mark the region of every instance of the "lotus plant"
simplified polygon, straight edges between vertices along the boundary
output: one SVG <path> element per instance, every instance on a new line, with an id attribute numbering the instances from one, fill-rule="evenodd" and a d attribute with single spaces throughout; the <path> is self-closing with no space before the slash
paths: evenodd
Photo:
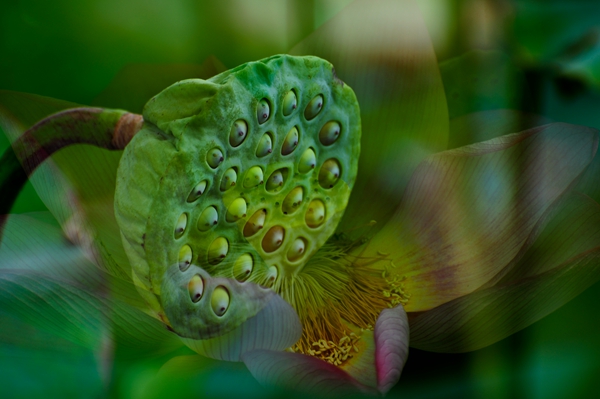
<path id="1" fill-rule="evenodd" d="M 34 96 L 5 92 L 0 99 L 2 128 L 13 138 L 13 150 L 2 157 L 4 187 L 30 179 L 62 227 L 62 234 L 47 218 L 13 215 L 8 218 L 0 251 L 3 307 L 46 329 L 55 315 L 65 322 L 51 328 L 77 342 L 137 342 L 142 335 L 174 346 L 179 341 L 203 356 L 244 363 L 260 383 L 325 394 L 355 393 L 384 394 L 399 380 L 410 346 L 440 352 L 461 352 L 479 349 L 522 329 L 568 301 L 599 278 L 598 255 L 600 216 L 596 193 L 598 132 L 589 128 L 558 123 L 536 126 L 515 134 L 506 119 L 519 113 L 502 110 L 487 114 L 491 140 L 444 152 L 450 134 L 460 134 L 460 128 L 449 129 L 443 86 L 426 32 L 413 2 L 385 2 L 385 7 L 359 1 L 317 30 L 289 53 L 244 64 L 206 79 L 183 79 L 148 100 L 142 115 L 114 109 L 82 107 Z M 82 334 L 73 324 L 98 325 L 97 335 Z M 3 206 L 8 208 L 17 194 L 3 192 Z M 75 246 L 64 246 L 63 233 Z"/>

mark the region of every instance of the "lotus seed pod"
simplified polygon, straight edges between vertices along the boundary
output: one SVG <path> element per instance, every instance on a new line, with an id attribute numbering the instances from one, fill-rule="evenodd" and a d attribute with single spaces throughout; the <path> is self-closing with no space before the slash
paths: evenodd
<path id="1" fill-rule="evenodd" d="M 309 205 L 308 209 L 305 216 L 305 220 L 307 225 L 311 228 L 315 228 L 320 226 L 324 222 L 325 218 L 325 207 L 324 203 L 320 200 L 313 200 Z"/>
<path id="2" fill-rule="evenodd" d="M 223 153 L 222 153 L 220 149 L 216 148 L 215 148 L 211 150 L 210 150 L 207 155 L 207 162 L 210 166 L 210 167 L 214 169 L 218 167 L 224 159 Z"/>
<path id="3" fill-rule="evenodd" d="M 185 271 L 190 266 L 192 259 L 193 256 L 191 247 L 189 245 L 185 245 L 180 248 L 178 257 L 179 267 L 181 271 Z"/>
<path id="4" fill-rule="evenodd" d="M 262 169 L 258 166 L 254 166 L 249 169 L 245 176 L 243 184 L 245 188 L 250 188 L 255 187 L 263 183 L 263 173 Z"/>
<path id="5" fill-rule="evenodd" d="M 218 224 L 218 212 L 214 206 L 210 206 L 203 210 L 197 222 L 197 228 L 201 231 L 207 231 Z"/>
<path id="6" fill-rule="evenodd" d="M 298 260 L 303 256 L 306 245 L 305 241 L 301 238 L 296 238 L 293 242 L 288 251 L 287 256 L 288 259 L 293 262 Z"/>
<path id="7" fill-rule="evenodd" d="M 243 233 L 244 237 L 249 237 L 254 235 L 264 227 L 267 211 L 266 213 L 266 209 L 260 209 L 253 214 L 249 219 L 244 227 Z"/>
<path id="8" fill-rule="evenodd" d="M 248 128 L 245 121 L 240 119 L 240 120 L 235 121 L 231 129 L 229 137 L 229 142 L 232 147 L 237 147 L 243 142 L 246 137 Z"/>
<path id="9" fill-rule="evenodd" d="M 291 91 L 288 91 L 283 100 L 282 108 L 284 117 L 285 116 L 289 116 L 297 107 L 297 97 L 294 91 L 290 90 Z"/>
<path id="10" fill-rule="evenodd" d="M 323 126 L 319 133 L 319 140 L 323 145 L 328 146 L 332 144 L 336 141 L 339 136 L 341 129 L 341 127 L 339 123 L 335 121 L 330 121 Z"/>
<path id="11" fill-rule="evenodd" d="M 211 305 L 212 309 L 217 316 L 223 316 L 227 310 L 229 306 L 230 298 L 229 294 L 225 287 L 219 286 L 215 288 L 211 297 Z"/>
<path id="12" fill-rule="evenodd" d="M 187 199 L 187 202 L 193 202 L 197 200 L 205 191 L 208 184 L 208 180 L 203 180 L 197 184 L 192 190 L 189 195 Z"/>
<path id="13" fill-rule="evenodd" d="M 181 214 L 177 222 L 177 224 L 175 230 L 175 238 L 180 238 L 183 234 L 185 231 L 187 224 L 187 214 L 183 213 L 184 214 Z"/>
<path id="14" fill-rule="evenodd" d="M 220 262 L 227 256 L 229 249 L 229 245 L 227 239 L 224 237 L 217 237 L 211 244 L 208 250 L 208 262 L 211 264 L 216 264 Z"/>
<path id="15" fill-rule="evenodd" d="M 282 205 L 282 209 L 284 214 L 291 214 L 297 210 L 303 199 L 303 190 L 301 186 L 293 188 L 290 192 L 285 198 Z"/>
<path id="16" fill-rule="evenodd" d="M 188 284 L 188 289 L 191 301 L 195 303 L 199 301 L 202 298 L 204 290 L 204 283 L 201 276 L 196 274 L 190 280 Z"/>
<path id="17" fill-rule="evenodd" d="M 256 151 L 256 156 L 260 158 L 272 153 L 272 139 L 269 133 L 265 133 L 261 138 L 258 144 Z"/>
<path id="18" fill-rule="evenodd" d="M 321 111 L 323 107 L 323 97 L 322 95 L 318 95 L 312 99 L 308 104 L 304 112 L 304 117 L 305 115 L 306 120 L 311 120 L 315 118 Z"/>
<path id="19" fill-rule="evenodd" d="M 236 185 L 237 179 L 237 174 L 234 168 L 229 168 L 224 174 L 221 181 L 220 190 L 223 192 L 228 190 L 234 186 Z"/>
<path id="20" fill-rule="evenodd" d="M 307 148 L 303 153 L 298 164 L 298 171 L 303 174 L 307 173 L 315 168 L 316 164 L 316 154 L 312 148 Z"/>
<path id="21" fill-rule="evenodd" d="M 322 166 L 319 172 L 319 184 L 324 188 L 331 188 L 335 185 L 338 180 L 340 176 L 340 167 L 338 161 L 334 159 L 327 159 Z"/>
<path id="22" fill-rule="evenodd" d="M 276 225 L 272 227 L 265 235 L 262 241 L 262 247 L 264 251 L 268 253 L 273 252 L 279 248 L 280 248 L 283 242 L 285 235 L 285 229 L 281 226 Z"/>
<path id="23" fill-rule="evenodd" d="M 259 101 L 257 108 L 257 115 L 258 123 L 261 124 L 265 123 L 269 118 L 270 114 L 270 109 L 268 101 L 265 99 L 263 99 Z"/>
<path id="24" fill-rule="evenodd" d="M 285 139 L 284 140 L 281 151 L 282 155 L 288 155 L 292 153 L 298 145 L 299 135 L 297 128 L 294 126 L 288 133 Z"/>
<path id="25" fill-rule="evenodd" d="M 231 204 L 227 210 L 226 218 L 227 222 L 234 222 L 242 218 L 246 217 L 247 207 L 245 200 L 242 198 L 236 198 Z"/>
<path id="26" fill-rule="evenodd" d="M 267 181 L 266 187 L 267 191 L 277 191 L 281 189 L 283 185 L 284 181 L 284 179 L 283 174 L 281 170 L 276 170 L 278 171 L 273 172 Z"/>
<path id="27" fill-rule="evenodd" d="M 253 257 L 247 253 L 240 256 L 235 262 L 233 269 L 233 274 L 237 281 L 246 281 L 252 272 L 253 268 Z"/>

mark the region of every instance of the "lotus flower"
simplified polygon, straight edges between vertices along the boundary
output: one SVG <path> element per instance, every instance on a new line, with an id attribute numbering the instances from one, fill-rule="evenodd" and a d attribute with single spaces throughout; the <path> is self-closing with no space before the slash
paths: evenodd
<path id="1" fill-rule="evenodd" d="M 142 117 L 123 111 L 89 108 L 30 95 L 6 92 L 1 95 L 2 127 L 12 139 L 15 152 L 52 215 L 10 215 L 0 247 L 2 307 L 12 317 L 19 316 L 2 335 L 11 340 L 24 321 L 96 350 L 103 375 L 108 379 L 114 346 L 130 348 L 135 356 L 153 346 L 172 351 L 181 341 L 200 354 L 217 359 L 242 361 L 261 383 L 323 394 L 357 393 L 384 394 L 397 382 L 408 355 L 408 346 L 442 352 L 466 352 L 494 343 L 548 314 L 598 280 L 599 198 L 596 188 L 598 132 L 590 128 L 557 123 L 513 133 L 515 112 L 502 110 L 465 117 L 449 125 L 445 95 L 434 53 L 416 7 L 412 2 L 385 2 L 376 7 L 358 0 L 289 52 L 326 59 L 277 57 L 226 72 L 209 81 L 183 81 L 150 100 Z M 444 152 L 450 139 L 475 122 L 493 139 Z M 194 132 L 204 172 L 200 174 L 181 137 L 194 127 L 219 126 L 206 137 Z M 165 364 L 165 374 L 190 363 L 183 356 Z M 280 133 L 282 123 L 271 111 L 299 120 Z M 166 157 L 167 141 L 187 155 Z M 3 158 L 3 170 L 18 170 L 9 154 Z M 115 152 L 77 145 L 54 152 L 72 142 L 96 145 Z M 294 173 L 281 166 L 289 155 Z M 255 95 L 262 90 L 272 90 L 272 97 Z M 272 86 L 261 88 L 260 73 Z M 317 128 L 308 128 L 311 119 L 320 121 Z M 37 124 L 38 119 L 65 109 Z M 245 90 L 227 87 L 240 83 Z"/>

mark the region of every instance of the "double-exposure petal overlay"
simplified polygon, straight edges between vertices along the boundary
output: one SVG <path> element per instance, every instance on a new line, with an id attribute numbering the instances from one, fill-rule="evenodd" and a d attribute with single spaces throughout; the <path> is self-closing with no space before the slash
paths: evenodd
<path id="1" fill-rule="evenodd" d="M 338 230 L 346 231 L 354 227 L 363 227 L 373 220 L 377 222 L 372 231 L 381 227 L 397 206 L 411 174 L 418 163 L 427 155 L 446 149 L 448 137 L 448 118 L 444 90 L 430 38 L 416 3 L 410 0 L 394 1 L 379 1 L 375 7 L 372 1 L 361 0 L 352 3 L 293 48 L 290 53 L 301 55 L 315 55 L 328 60 L 333 64 L 340 78 L 354 90 L 361 108 L 361 116 L 364 138 L 361 143 L 360 167 L 353 194 Z"/>
<path id="2" fill-rule="evenodd" d="M 407 311 L 422 311 L 432 308 L 473 291 L 491 279 L 505 267 L 524 246 L 530 244 L 528 240 L 538 222 L 556 200 L 568 190 L 591 162 L 597 148 L 597 133 L 594 129 L 557 123 L 439 154 L 428 158 L 414 173 L 401 206 L 386 226 L 371 240 L 360 254 L 364 259 L 359 262 L 377 262 L 386 273 L 402 281 L 404 292 L 411 297 L 405 306 Z"/>

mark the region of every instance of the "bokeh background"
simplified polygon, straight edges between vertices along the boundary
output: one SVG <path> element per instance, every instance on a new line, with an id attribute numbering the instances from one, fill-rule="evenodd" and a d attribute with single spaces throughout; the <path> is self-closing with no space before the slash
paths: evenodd
<path id="1" fill-rule="evenodd" d="M 162 88 L 187 73 L 192 77 L 213 65 L 229 67 L 286 51 L 343 9 L 350 0 L 230 0 L 224 1 L 164 0 L 0 0 L 0 89 L 28 92 L 84 104 L 121 107 L 140 113 L 140 100 L 111 96 L 115 86 L 136 86 L 138 67 L 156 74 L 156 87 Z M 451 118 L 481 110 L 501 108 L 516 109 L 554 120 L 600 128 L 600 3 L 596 0 L 462 0 L 417 0 L 427 25 L 440 64 Z M 468 354 L 448 355 L 412 350 L 399 385 L 393 388 L 387 397 L 418 398 L 594 398 L 600 388 L 600 319 L 597 306 L 600 301 L 600 285 L 596 284 L 559 310 L 526 329 L 490 347 Z M 0 396 L 9 398 L 50 397 L 120 398 L 175 397 L 275 397 L 281 392 L 262 389 L 242 365 L 206 360 L 203 365 L 191 365 L 189 375 L 157 380 L 156 371 L 174 355 L 191 354 L 186 348 L 175 352 L 140 354 L 115 361 L 109 379 L 102 379 L 95 353 L 71 345 L 69 351 L 53 349 L 53 337 L 35 336 L 30 346 L 8 342 L 0 343 Z M 20 196 L 13 210 L 15 214 L 46 209 L 29 184 Z M 8 147 L 8 141 L 0 134 L 0 151 Z M 485 139 L 485 132 L 472 132 L 475 139 Z M 38 334 L 32 330 L 14 334 Z M 148 87 L 147 99 L 155 93 Z"/>

